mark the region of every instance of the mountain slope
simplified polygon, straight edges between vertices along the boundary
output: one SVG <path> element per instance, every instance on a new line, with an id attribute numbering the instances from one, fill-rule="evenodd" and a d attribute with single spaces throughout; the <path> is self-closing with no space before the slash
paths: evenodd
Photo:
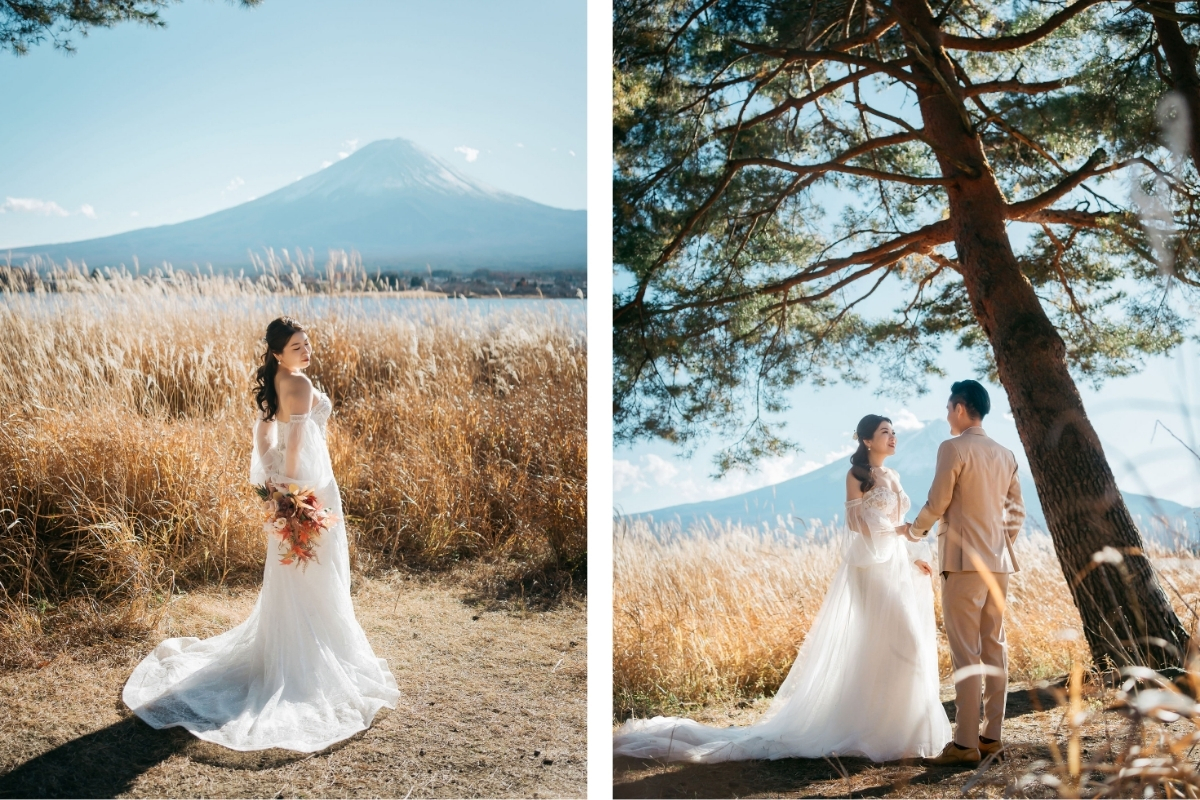
<path id="1" fill-rule="evenodd" d="M 661 521 L 679 520 L 685 527 L 692 522 L 713 519 L 760 527 L 764 522 L 773 526 L 790 515 L 801 524 L 816 520 L 828 522 L 844 519 L 845 483 L 849 462 L 847 457 L 809 473 L 766 487 L 723 499 L 672 506 L 632 516 Z M 897 471 L 914 507 L 908 516 L 911 521 L 925 499 L 933 480 L 938 445 L 950 435 L 944 421 L 929 421 L 919 430 L 899 433 L 896 454 L 887 460 L 887 466 Z M 1171 537 L 1161 520 L 1164 516 L 1172 526 L 1186 525 L 1191 540 L 1200 540 L 1200 509 L 1191 509 L 1174 502 L 1122 491 L 1130 511 L 1146 536 L 1171 545 Z M 1024 453 L 1013 425 L 1002 420 L 987 421 L 985 428 L 989 435 L 1013 451 L 1018 461 L 1022 493 L 1026 508 L 1028 528 L 1046 530 L 1044 516 Z"/>
<path id="2" fill-rule="evenodd" d="M 77 242 L 12 249 L 13 261 L 37 255 L 60 263 L 69 259 L 92 266 L 131 264 L 135 255 L 144 265 L 169 261 L 179 266 L 195 263 L 230 269 L 249 266 L 249 252 L 261 253 L 267 248 L 313 251 L 319 260 L 329 249 L 357 250 L 369 267 L 472 269 L 565 269 L 586 267 L 586 212 L 553 208 L 483 185 L 404 139 L 375 141 L 333 165 L 263 197 L 193 220 Z"/>

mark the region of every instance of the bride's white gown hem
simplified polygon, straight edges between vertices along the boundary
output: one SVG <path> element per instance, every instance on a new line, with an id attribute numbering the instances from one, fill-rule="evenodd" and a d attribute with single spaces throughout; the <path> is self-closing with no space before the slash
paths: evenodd
<path id="1" fill-rule="evenodd" d="M 796 757 L 861 756 L 878 762 L 937 755 L 953 734 L 940 698 L 932 583 L 912 562 L 919 559 L 934 563 L 928 543 L 912 544 L 894 531 L 911 505 L 906 494 L 879 483 L 858 500 L 847 502 L 848 536 L 840 565 L 790 671 L 762 719 L 750 726 L 718 728 L 682 718 L 657 717 L 626 722 L 614 735 L 614 755 L 678 761 L 709 762 Z"/>
<path id="2" fill-rule="evenodd" d="M 154 728 L 181 726 L 199 738 L 241 751 L 281 748 L 314 753 L 369 727 L 380 708 L 395 708 L 400 693 L 385 660 L 376 657 L 354 615 L 350 594 L 348 549 L 344 524 L 340 521 L 322 535 L 316 550 L 318 561 L 304 568 L 279 564 L 278 537 L 267 536 L 263 586 L 250 616 L 235 628 L 205 640 L 187 637 L 164 640 L 134 670 L 123 690 L 123 701 L 138 716 Z M 327 396 L 320 392 L 310 413 L 292 416 L 288 422 L 257 423 L 250 481 L 292 482 L 314 488 L 322 503 L 341 519 L 340 495 L 333 476 L 323 431 L 332 407 Z"/>

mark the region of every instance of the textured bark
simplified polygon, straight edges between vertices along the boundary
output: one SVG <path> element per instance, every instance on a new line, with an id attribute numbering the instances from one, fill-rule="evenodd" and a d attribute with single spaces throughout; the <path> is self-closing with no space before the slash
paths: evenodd
<path id="1" fill-rule="evenodd" d="M 1181 665 L 1189 640 L 1144 555 L 1142 539 L 1127 509 L 1066 364 L 1064 344 L 1017 263 L 1004 225 L 1009 209 L 964 110 L 963 91 L 942 48 L 939 29 L 925 0 L 895 0 L 894 6 L 903 22 L 905 44 L 917 61 L 912 70 L 922 82 L 917 91 L 924 126 L 948 183 L 949 217 L 964 282 L 975 318 L 988 337 L 1030 466 L 1058 557 L 1083 621 L 1085 635 L 1097 666 L 1139 664 L 1156 668 Z M 1120 564 L 1094 562 L 1093 555 L 1109 546 L 1125 554 Z"/>
<path id="2" fill-rule="evenodd" d="M 1150 10 L 1153 15 L 1155 27 L 1171 76 L 1174 90 L 1182 96 L 1186 104 L 1189 123 L 1188 147 L 1195 166 L 1200 172 L 1200 80 L 1190 48 L 1184 38 L 1179 23 L 1164 14 L 1174 12 L 1174 4 L 1155 3 L 1150 5 Z M 1163 17 L 1155 12 L 1164 12 Z"/>

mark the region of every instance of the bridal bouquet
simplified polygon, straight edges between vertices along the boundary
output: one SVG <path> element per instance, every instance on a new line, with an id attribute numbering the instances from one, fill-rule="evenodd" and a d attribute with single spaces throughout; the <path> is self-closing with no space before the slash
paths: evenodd
<path id="1" fill-rule="evenodd" d="M 310 561 L 317 561 L 315 548 L 323 531 L 332 527 L 338 520 L 337 516 L 324 507 L 312 489 L 299 487 L 295 484 L 282 485 L 268 484 L 254 487 L 262 502 L 267 516 L 264 526 L 264 532 L 280 536 L 279 552 L 281 565 L 299 564 L 305 570 Z"/>

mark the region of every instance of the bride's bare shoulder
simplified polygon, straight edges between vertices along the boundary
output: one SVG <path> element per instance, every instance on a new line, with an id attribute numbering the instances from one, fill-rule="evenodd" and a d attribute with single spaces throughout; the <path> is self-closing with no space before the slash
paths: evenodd
<path id="1" fill-rule="evenodd" d="M 312 405 L 313 393 L 313 387 L 309 378 L 302 374 L 280 374 L 277 378 L 277 386 L 281 408 L 289 415 L 307 413 Z"/>

